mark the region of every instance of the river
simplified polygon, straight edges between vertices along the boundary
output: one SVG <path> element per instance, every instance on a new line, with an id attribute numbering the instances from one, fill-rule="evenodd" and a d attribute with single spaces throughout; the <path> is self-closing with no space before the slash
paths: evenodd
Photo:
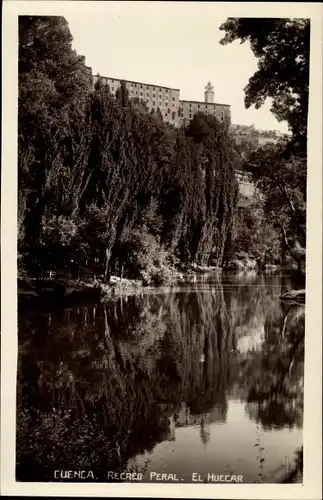
<path id="1" fill-rule="evenodd" d="M 157 288 L 135 296 L 119 298 L 109 302 L 69 309 L 22 311 L 19 315 L 19 349 L 18 353 L 16 475 L 18 481 L 43 481 L 64 480 L 64 471 L 86 471 L 86 480 L 110 481 L 115 472 L 129 471 L 148 482 L 152 473 L 172 475 L 180 481 L 191 482 L 193 477 L 205 481 L 210 475 L 242 475 L 244 483 L 272 483 L 281 481 L 293 469 L 297 452 L 302 448 L 304 332 L 304 306 L 281 303 L 279 296 L 294 286 L 290 277 L 281 275 L 214 274 L 188 278 L 181 286 Z"/>

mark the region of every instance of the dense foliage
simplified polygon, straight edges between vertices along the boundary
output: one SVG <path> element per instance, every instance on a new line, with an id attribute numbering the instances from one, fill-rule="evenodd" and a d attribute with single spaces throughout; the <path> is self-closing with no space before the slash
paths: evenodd
<path id="1" fill-rule="evenodd" d="M 274 245 L 280 239 L 280 263 L 293 262 L 301 270 L 305 271 L 306 221 L 307 129 L 309 85 L 310 20 L 306 19 L 265 19 L 229 18 L 221 27 L 226 33 L 221 41 L 224 45 L 238 40 L 242 43 L 248 41 L 252 50 L 258 61 L 258 71 L 250 78 L 245 90 L 245 103 L 247 108 L 253 105 L 258 109 L 268 97 L 272 99 L 272 111 L 279 121 L 286 120 L 292 135 L 279 140 L 276 144 L 267 145 L 255 151 L 248 148 L 243 158 L 245 168 L 253 172 L 256 185 L 262 194 L 263 204 L 262 218 L 267 217 L 268 223 L 267 239 L 273 229 L 276 234 L 273 238 Z"/>
<path id="2" fill-rule="evenodd" d="M 244 254 L 260 265 L 273 264 L 294 265 L 304 269 L 305 256 L 306 182 L 306 134 L 310 27 L 307 20 L 248 19 L 230 18 L 220 28 L 226 31 L 223 44 L 237 40 L 248 41 L 259 62 L 259 70 L 252 76 L 246 89 L 246 107 L 254 104 L 259 108 L 268 96 L 273 100 L 272 110 L 279 120 L 288 120 L 292 136 L 258 148 L 253 137 L 237 144 L 225 124 L 219 123 L 215 117 L 197 113 L 187 128 L 177 129 L 163 122 L 160 112 L 151 113 L 140 99 L 129 100 L 125 84 L 114 97 L 100 76 L 94 80 L 90 69 L 72 48 L 72 37 L 65 18 L 23 16 L 19 19 L 19 124 L 18 137 L 19 159 L 18 243 L 20 272 L 36 277 L 51 270 L 64 272 L 75 277 L 87 273 L 107 279 L 111 273 L 141 278 L 145 282 L 167 280 L 169 268 L 180 262 L 222 266 Z M 235 168 L 252 170 L 257 190 L 254 197 L 247 205 L 239 204 Z"/>
<path id="3" fill-rule="evenodd" d="M 306 144 L 308 99 L 309 93 L 309 61 L 310 39 L 310 19 L 260 18 L 228 18 L 226 22 L 221 25 L 220 29 L 226 32 L 225 37 L 220 42 L 225 45 L 239 39 L 241 43 L 248 41 L 252 50 L 258 61 L 258 71 L 250 78 L 245 90 L 245 103 L 247 108 L 254 104 L 257 108 L 261 107 L 267 98 L 272 98 L 272 111 L 279 121 L 286 120 L 292 132 L 295 143 L 304 148 Z"/>
<path id="4" fill-rule="evenodd" d="M 36 276 L 45 270 L 64 270 L 77 275 L 82 267 L 107 278 L 111 272 L 123 272 L 149 279 L 164 267 L 178 261 L 221 265 L 226 244 L 231 234 L 238 189 L 234 173 L 234 155 L 226 126 L 220 124 L 214 117 L 198 114 L 186 130 L 178 130 L 162 121 L 160 113 L 149 113 L 142 101 L 130 101 L 124 84 L 114 98 L 100 77 L 93 86 L 91 72 L 71 47 L 72 38 L 65 19 L 56 17 L 21 17 L 19 28 L 19 246 L 21 262 L 29 274 Z"/>

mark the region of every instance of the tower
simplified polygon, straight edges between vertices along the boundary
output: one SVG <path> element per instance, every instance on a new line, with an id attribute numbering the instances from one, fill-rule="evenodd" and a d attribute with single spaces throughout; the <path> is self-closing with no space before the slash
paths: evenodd
<path id="1" fill-rule="evenodd" d="M 204 94 L 205 98 L 205 102 L 208 103 L 213 103 L 214 101 L 214 89 L 210 81 L 206 85 Z"/>

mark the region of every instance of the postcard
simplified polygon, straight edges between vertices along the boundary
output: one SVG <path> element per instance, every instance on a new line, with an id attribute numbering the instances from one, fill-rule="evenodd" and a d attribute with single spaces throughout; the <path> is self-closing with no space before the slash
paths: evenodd
<path id="1" fill-rule="evenodd" d="M 2 220 L 1 229 L 2 297 L 1 492 L 10 495 L 60 496 L 312 499 L 320 498 L 321 462 L 322 135 L 322 5 L 314 3 L 6 1 L 3 10 Z"/>

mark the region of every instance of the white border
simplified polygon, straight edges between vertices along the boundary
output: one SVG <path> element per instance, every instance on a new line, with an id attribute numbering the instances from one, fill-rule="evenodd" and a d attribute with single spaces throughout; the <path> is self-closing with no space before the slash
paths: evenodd
<path id="1" fill-rule="evenodd" d="M 209 3 L 207 8 L 220 12 L 223 17 L 306 17 L 311 19 L 311 53 L 308 158 L 307 288 L 306 321 L 304 427 L 304 485 L 249 484 L 245 485 L 200 485 L 188 484 L 180 485 L 147 483 L 141 484 L 113 484 L 15 483 L 15 416 L 17 325 L 16 303 L 17 287 L 16 281 L 17 271 L 16 259 L 17 223 L 17 80 L 18 15 L 25 14 L 67 15 L 68 11 L 103 10 L 105 2 L 88 2 L 68 1 L 64 2 L 8 1 L 3 2 L 3 45 L 2 144 L 1 253 L 1 328 L 2 332 L 1 357 L 2 374 L 1 381 L 1 493 L 5 495 L 64 496 L 86 496 L 202 498 L 295 499 L 313 500 L 321 498 L 322 468 L 322 412 L 321 382 L 322 378 L 322 328 L 322 154 L 322 3 L 258 3 L 238 2 Z M 114 2 L 116 9 L 125 8 L 126 2 Z M 187 3 L 187 8 L 196 8 L 198 3 Z M 177 3 L 172 4 L 175 16 Z M 144 1 L 142 8 L 148 5 Z"/>

